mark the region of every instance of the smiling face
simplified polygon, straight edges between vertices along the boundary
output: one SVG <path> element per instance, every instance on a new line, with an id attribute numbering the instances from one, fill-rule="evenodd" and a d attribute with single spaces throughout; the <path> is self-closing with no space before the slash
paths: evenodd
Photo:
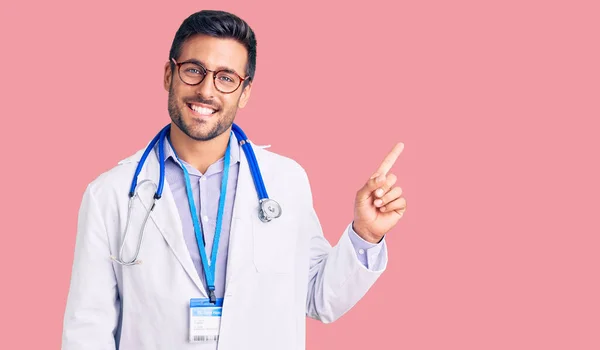
<path id="1" fill-rule="evenodd" d="M 225 70 L 229 76 L 235 72 L 242 78 L 246 76 L 247 50 L 243 45 L 232 39 L 224 39 L 201 35 L 197 35 L 190 38 L 182 45 L 180 54 L 176 61 L 180 63 L 185 62 L 195 62 L 207 69 L 207 74 L 203 81 L 196 85 L 188 85 L 182 79 L 198 73 L 198 70 L 185 64 L 181 68 L 181 78 L 176 65 L 174 71 L 171 71 L 171 62 L 165 65 L 164 87 L 169 93 L 168 110 L 172 121 L 184 133 L 189 137 L 198 141 L 208 141 L 222 134 L 230 128 L 235 118 L 238 108 L 243 108 L 246 104 L 250 95 L 251 85 L 244 87 L 243 83 L 233 93 L 223 93 L 216 88 L 214 76 L 212 71 Z M 216 77 L 229 84 L 226 75 Z"/>

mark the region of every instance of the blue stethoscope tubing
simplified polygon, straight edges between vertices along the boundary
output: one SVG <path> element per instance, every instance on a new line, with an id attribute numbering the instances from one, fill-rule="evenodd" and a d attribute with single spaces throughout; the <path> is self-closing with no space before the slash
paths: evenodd
<path id="1" fill-rule="evenodd" d="M 162 196 L 162 192 L 164 187 L 165 173 L 164 146 L 164 141 L 171 127 L 170 123 L 160 130 L 147 146 L 136 168 L 129 191 L 128 215 L 124 234 L 118 258 L 111 255 L 111 259 L 122 265 L 128 266 L 142 263 L 138 258 L 142 242 L 145 229 L 148 219 L 157 202 Z M 131 212 L 135 198 L 138 194 L 138 190 L 141 185 L 146 182 L 152 182 L 149 180 L 144 180 L 138 184 L 138 177 L 149 154 L 153 150 L 158 142 L 158 156 L 160 168 L 158 185 L 154 184 L 156 188 L 151 207 L 147 212 L 141 228 L 140 238 L 133 258 L 126 261 L 122 259 L 124 246 L 129 227 Z M 239 142 L 246 156 L 255 187 L 259 200 L 259 211 L 258 215 L 261 221 L 268 222 L 281 216 L 281 206 L 274 200 L 269 198 L 264 183 L 258 163 L 248 138 L 242 129 L 234 123 L 232 126 L 232 130 Z"/>

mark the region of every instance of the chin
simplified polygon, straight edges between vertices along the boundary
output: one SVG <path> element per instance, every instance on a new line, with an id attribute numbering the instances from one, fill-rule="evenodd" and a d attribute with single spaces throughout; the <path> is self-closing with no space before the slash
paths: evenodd
<path id="1" fill-rule="evenodd" d="M 204 120 L 193 119 L 183 125 L 183 128 L 180 124 L 179 127 L 188 137 L 197 141 L 207 141 L 213 139 L 223 133 L 218 123 L 215 123 Z"/>
<path id="2" fill-rule="evenodd" d="M 197 123 L 193 126 L 189 127 L 184 130 L 184 133 L 189 137 L 195 140 L 200 141 L 207 141 L 215 137 L 215 128 L 208 127 L 208 125 L 199 126 Z"/>

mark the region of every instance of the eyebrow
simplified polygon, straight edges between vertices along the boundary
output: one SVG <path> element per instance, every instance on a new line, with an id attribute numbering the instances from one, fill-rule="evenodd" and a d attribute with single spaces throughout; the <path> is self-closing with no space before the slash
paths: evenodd
<path id="1" fill-rule="evenodd" d="M 225 66 L 218 66 L 214 69 L 217 71 L 222 70 L 224 70 L 228 72 L 237 74 L 241 76 L 241 74 L 240 74 L 233 69 Z M 200 65 L 206 68 L 208 66 L 203 62 L 193 58 L 188 60 L 182 61 L 188 63 L 193 63 L 199 65 Z"/>

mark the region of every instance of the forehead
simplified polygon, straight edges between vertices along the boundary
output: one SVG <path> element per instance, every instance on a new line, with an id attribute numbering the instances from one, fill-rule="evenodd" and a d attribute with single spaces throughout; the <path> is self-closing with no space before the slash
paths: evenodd
<path id="1" fill-rule="evenodd" d="M 232 39 L 217 38 L 203 35 L 196 35 L 187 39 L 181 47 L 180 55 L 178 61 L 181 62 L 192 59 L 198 60 L 207 66 L 208 69 L 214 69 L 218 67 L 226 67 L 234 70 L 244 76 L 246 68 L 247 58 L 247 50 L 242 44 Z"/>

